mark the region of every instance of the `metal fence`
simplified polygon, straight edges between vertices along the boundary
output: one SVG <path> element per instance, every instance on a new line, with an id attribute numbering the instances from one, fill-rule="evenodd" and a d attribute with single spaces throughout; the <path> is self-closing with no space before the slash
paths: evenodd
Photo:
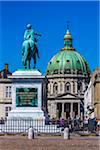
<path id="1" fill-rule="evenodd" d="M 13 119 L 2 120 L 4 121 L 0 122 L 0 132 L 3 133 L 1 132 L 6 133 L 27 133 L 29 128 L 32 127 L 33 127 L 35 132 L 40 133 L 61 133 L 61 128 L 58 127 L 58 125 L 51 125 L 53 124 L 49 125 L 45 125 L 45 121 L 40 119 L 37 120 L 33 120 L 32 118 L 11 118 Z"/>

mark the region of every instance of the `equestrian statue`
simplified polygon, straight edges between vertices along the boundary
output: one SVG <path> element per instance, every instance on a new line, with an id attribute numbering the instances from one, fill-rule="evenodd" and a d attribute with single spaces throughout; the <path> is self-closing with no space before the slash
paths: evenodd
<path id="1" fill-rule="evenodd" d="M 33 31 L 35 30 L 32 29 L 32 25 L 30 23 L 29 25 L 28 23 L 27 28 L 24 34 L 24 40 L 22 46 L 22 62 L 24 66 L 25 69 L 30 69 L 30 64 L 32 57 L 34 62 L 34 67 L 32 68 L 36 68 L 36 62 L 37 56 L 39 58 L 38 48 L 37 45 L 37 41 L 41 35 L 42 34 L 39 34 Z"/>

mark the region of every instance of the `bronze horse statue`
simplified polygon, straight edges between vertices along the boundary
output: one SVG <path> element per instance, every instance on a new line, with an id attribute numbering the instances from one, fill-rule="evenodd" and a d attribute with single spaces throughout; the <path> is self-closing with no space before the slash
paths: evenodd
<path id="1" fill-rule="evenodd" d="M 34 32 L 31 25 L 29 23 L 27 26 L 27 30 L 25 32 L 24 37 L 24 41 L 22 45 L 22 62 L 23 64 L 25 69 L 30 69 L 30 64 L 32 57 L 34 62 L 34 67 L 32 68 L 36 68 L 36 58 L 38 57 L 39 59 L 39 56 L 37 44 L 37 38 L 38 40 L 37 35 L 38 37 L 42 35 L 40 34 L 38 34 Z"/>

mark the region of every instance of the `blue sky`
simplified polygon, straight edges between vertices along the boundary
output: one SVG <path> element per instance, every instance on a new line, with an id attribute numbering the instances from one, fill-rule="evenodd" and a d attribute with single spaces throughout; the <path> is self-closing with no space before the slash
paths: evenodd
<path id="1" fill-rule="evenodd" d="M 47 65 L 50 60 L 63 46 L 63 38 L 66 32 L 67 28 L 67 21 L 71 22 L 70 23 L 70 30 L 74 41 L 73 42 L 73 46 L 88 62 L 89 66 L 92 72 L 98 65 L 99 67 L 99 7 L 98 2 L 94 1 L 82 1 L 84 2 L 78 1 L 48 1 L 36 1 L 38 2 L 33 1 L 27 2 L 29 1 L 23 2 L 19 1 L 13 2 L 9 2 L 5 1 L 7 2 L 0 2 L 0 70 L 4 67 L 4 63 L 8 63 L 10 71 L 14 71 L 17 69 L 22 69 L 23 67 L 21 59 L 22 59 L 21 51 L 23 39 L 23 35 L 27 24 L 30 23 L 32 24 L 34 31 L 39 32 L 42 34 L 41 38 L 39 39 L 38 44 L 40 59 L 37 60 L 37 67 L 44 75 L 46 70 Z"/>

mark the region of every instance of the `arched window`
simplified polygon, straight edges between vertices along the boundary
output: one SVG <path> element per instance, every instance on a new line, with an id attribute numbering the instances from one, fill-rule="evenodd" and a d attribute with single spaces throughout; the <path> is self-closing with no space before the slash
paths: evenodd
<path id="1" fill-rule="evenodd" d="M 64 74 L 70 74 L 71 72 L 71 70 L 69 69 L 65 69 L 64 72 Z"/>
<path id="2" fill-rule="evenodd" d="M 53 86 L 53 91 L 56 95 L 58 92 L 58 84 L 55 82 Z"/>
<path id="3" fill-rule="evenodd" d="M 65 85 L 65 92 L 71 92 L 71 85 L 68 81 Z"/>
<path id="4" fill-rule="evenodd" d="M 62 86 L 63 86 L 61 82 L 60 84 L 60 93 L 62 90 Z"/>
<path id="5" fill-rule="evenodd" d="M 58 74 L 58 69 L 55 69 L 54 72 L 54 74 Z"/>
<path id="6" fill-rule="evenodd" d="M 82 82 L 80 81 L 78 81 L 78 92 L 80 92 L 81 94 L 82 90 Z"/>

